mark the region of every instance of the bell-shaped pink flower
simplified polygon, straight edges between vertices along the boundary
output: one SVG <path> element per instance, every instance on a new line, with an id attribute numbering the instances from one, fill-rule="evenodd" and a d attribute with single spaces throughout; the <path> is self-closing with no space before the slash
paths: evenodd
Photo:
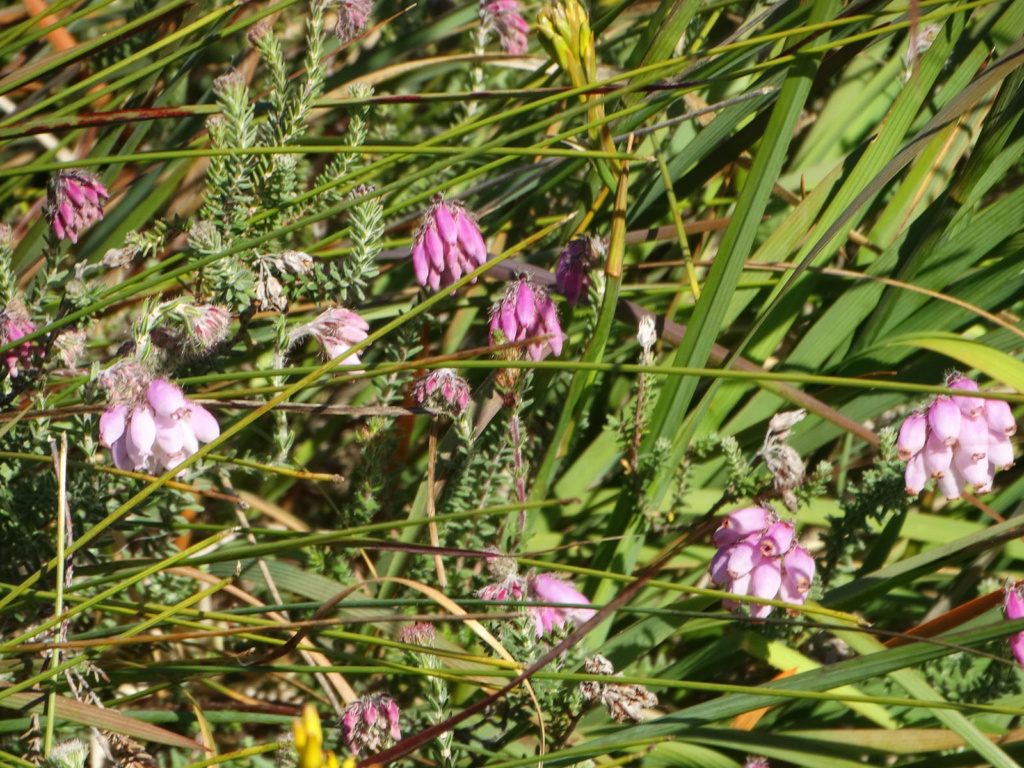
<path id="1" fill-rule="evenodd" d="M 441 195 L 436 195 L 413 239 L 412 257 L 414 272 L 419 283 L 434 290 L 454 284 L 465 274 L 471 272 L 487 262 L 486 246 L 478 226 L 460 201 L 445 201 Z"/>
<path id="2" fill-rule="evenodd" d="M 991 430 L 998 433 L 1000 432 L 1008 436 L 1014 435 L 1016 431 L 1016 423 L 1009 405 L 1006 401 L 993 399 L 986 400 L 985 413 L 985 418 Z"/>
<path id="3" fill-rule="evenodd" d="M 455 370 L 446 368 L 432 370 L 414 382 L 412 390 L 412 400 L 418 407 L 433 407 L 455 416 L 461 415 L 468 406 L 470 393 L 469 386 L 467 382 L 459 376 Z"/>
<path id="4" fill-rule="evenodd" d="M 926 443 L 928 425 L 925 415 L 915 412 L 905 419 L 898 434 L 897 445 L 901 460 L 907 461 L 914 455 L 920 452 Z"/>
<path id="5" fill-rule="evenodd" d="M 759 544 L 759 536 L 753 535 L 731 547 L 727 568 L 730 577 L 734 579 L 748 574 L 763 557 Z"/>
<path id="6" fill-rule="evenodd" d="M 180 389 L 164 379 L 157 378 L 151 381 L 135 403 L 115 402 L 101 415 L 99 423 L 100 443 L 110 449 L 115 465 L 121 469 L 147 472 L 153 474 L 164 471 L 179 464 L 198 450 L 200 441 L 208 444 L 220 435 L 219 423 L 204 407 L 185 398 Z M 125 394 L 114 392 L 115 397 Z"/>
<path id="7" fill-rule="evenodd" d="M 95 174 L 81 169 L 63 169 L 55 173 L 50 180 L 47 203 L 44 210 L 58 239 L 68 238 L 74 243 L 78 242 L 79 233 L 93 223 L 103 218 L 102 205 L 109 197 L 108 192 Z"/>
<path id="8" fill-rule="evenodd" d="M 526 346 L 527 355 L 536 362 L 544 357 L 544 341 L 556 356 L 562 352 L 563 335 L 557 316 L 557 309 L 544 288 L 533 283 L 525 276 L 510 282 L 502 299 L 495 303 L 491 309 L 490 340 L 493 345 L 499 343 L 498 332 L 502 334 L 504 342 L 518 342 L 529 338 L 546 337 L 543 341 L 536 341 Z"/>
<path id="9" fill-rule="evenodd" d="M 984 413 L 986 404 L 984 399 L 976 396 L 964 395 L 953 395 L 951 398 L 961 411 L 962 415 L 968 418 L 976 418 Z M 962 376 L 959 372 L 954 372 L 946 381 L 948 388 L 969 392 L 975 392 L 979 390 L 977 383 L 966 377 Z"/>
<path id="10" fill-rule="evenodd" d="M 748 507 L 733 511 L 724 517 L 720 526 L 713 535 L 713 543 L 719 547 L 729 546 L 751 534 L 765 531 L 774 520 L 769 510 L 761 507 Z"/>
<path id="11" fill-rule="evenodd" d="M 288 337 L 292 343 L 310 335 L 319 342 L 326 358 L 332 360 L 343 356 L 342 365 L 360 365 L 359 354 L 349 354 L 349 349 L 367 338 L 369 327 L 368 323 L 352 311 L 339 307 L 333 307 L 323 312 L 314 320 L 291 331 Z M 362 371 L 353 371 L 353 373 L 362 373 Z"/>
<path id="12" fill-rule="evenodd" d="M 990 430 L 988 434 L 988 439 L 987 456 L 989 460 L 996 469 L 1004 470 L 1012 467 L 1014 463 L 1013 446 L 1008 437 L 1002 433 L 996 433 Z"/>
<path id="13" fill-rule="evenodd" d="M 400 711 L 396 703 L 390 696 L 379 694 L 354 701 L 345 708 L 341 718 L 342 737 L 349 749 L 357 754 L 365 750 L 373 752 L 401 739 L 400 722 Z"/>
<path id="14" fill-rule="evenodd" d="M 589 607 L 590 601 L 570 584 L 546 573 L 533 575 L 527 582 L 530 600 L 565 604 L 570 607 L 552 606 L 541 606 L 529 609 L 534 618 L 537 636 L 540 637 L 549 632 L 555 627 L 561 628 L 567 621 L 584 622 L 588 620 L 596 613 Z"/>
<path id="15" fill-rule="evenodd" d="M 921 453 L 924 460 L 925 467 L 930 477 L 939 478 L 947 474 L 952 458 L 952 448 L 933 432 L 931 432 Z"/>
<path id="16" fill-rule="evenodd" d="M 949 397 L 940 395 L 933 402 L 928 411 L 928 422 L 932 435 L 947 446 L 952 446 L 957 442 L 962 416 L 961 411 Z"/>
<path id="17" fill-rule="evenodd" d="M 1007 619 L 1012 620 L 1024 618 L 1024 599 L 1021 594 L 1021 588 L 1019 584 L 1015 585 L 1011 583 L 1004 588 L 1004 608 Z M 1011 650 L 1019 663 L 1024 667 L 1024 631 L 1013 634 L 1009 639 Z"/>
<path id="18" fill-rule="evenodd" d="M 751 570 L 749 596 L 765 599 L 776 599 L 782 580 L 781 564 L 777 558 L 764 558 Z M 750 608 L 751 616 L 758 619 L 766 618 L 773 611 L 773 606 L 762 604 L 752 604 Z"/>
<path id="19" fill-rule="evenodd" d="M 18 301 L 12 301 L 0 315 L 0 346 L 15 342 L 36 330 L 35 326 L 29 319 L 23 306 Z M 0 354 L 0 360 L 6 368 L 9 376 L 13 379 L 19 377 L 19 365 L 25 368 L 30 368 L 33 363 L 33 358 L 36 352 L 43 352 L 36 342 L 22 342 Z"/>
<path id="20" fill-rule="evenodd" d="M 771 525 L 763 535 L 760 542 L 760 549 L 763 557 L 776 557 L 788 551 L 793 540 L 794 532 L 794 527 L 791 523 L 780 521 Z"/>
<path id="21" fill-rule="evenodd" d="M 916 496 L 922 491 L 930 478 L 930 474 L 926 468 L 922 453 L 917 453 L 908 462 L 905 472 L 905 487 L 908 494 Z"/>

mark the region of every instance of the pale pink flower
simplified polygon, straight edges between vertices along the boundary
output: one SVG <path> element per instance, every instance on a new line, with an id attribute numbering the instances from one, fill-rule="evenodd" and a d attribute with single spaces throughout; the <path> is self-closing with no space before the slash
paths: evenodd
<path id="1" fill-rule="evenodd" d="M 775 513 L 762 507 L 748 507 L 733 511 L 727 515 L 713 537 L 713 543 L 719 547 L 709 566 L 709 572 L 713 583 L 734 594 L 756 597 L 767 600 L 776 599 L 799 606 L 804 603 L 815 573 L 815 560 L 794 539 L 794 527 L 791 523 L 779 520 Z M 765 604 L 750 604 L 751 617 L 762 619 L 771 614 L 773 607 Z M 723 600 L 723 606 L 729 610 L 736 610 L 741 604 L 734 600 Z"/>
<path id="2" fill-rule="evenodd" d="M 442 195 L 436 195 L 431 206 L 426 212 L 413 240 L 412 258 L 415 275 L 420 285 L 436 290 L 454 284 L 465 274 L 470 273 L 487 262 L 487 252 L 485 242 L 473 218 L 459 201 L 444 201 Z"/>
<path id="3" fill-rule="evenodd" d="M 380 694 L 355 700 L 345 708 L 341 718 L 342 737 L 349 749 L 355 754 L 365 750 L 372 752 L 401 739 L 400 721 L 400 711 L 396 703 L 390 696 Z"/>
<path id="4" fill-rule="evenodd" d="M 937 490 L 950 500 L 960 498 L 966 486 L 972 486 L 977 494 L 990 492 L 996 471 L 1013 465 L 1013 447 L 1009 438 L 1017 430 L 1011 409 L 1005 401 L 988 399 L 969 394 L 978 391 L 978 384 L 954 371 L 946 380 L 947 387 L 966 393 L 950 396 L 941 395 L 933 399 L 926 409 L 912 413 L 903 423 L 897 441 L 900 458 L 907 462 L 905 473 L 906 491 L 915 496 L 924 489 L 930 479 L 935 479 Z"/>
<path id="5" fill-rule="evenodd" d="M 227 309 L 216 305 L 206 304 L 202 305 L 189 306 L 184 309 L 185 324 L 191 346 L 200 353 L 204 353 L 214 349 L 218 345 L 227 338 L 232 318 L 231 312 Z"/>
<path id="6" fill-rule="evenodd" d="M 341 0 L 338 4 L 337 17 L 335 28 L 335 34 L 342 43 L 347 43 L 359 36 L 363 32 L 369 21 L 373 11 L 373 0 Z"/>
<path id="7" fill-rule="evenodd" d="M 519 342 L 530 338 L 547 337 L 527 345 L 526 350 L 530 358 L 535 361 L 543 359 L 545 340 L 556 357 L 560 354 L 563 346 L 563 334 L 558 320 L 557 309 L 544 288 L 531 282 L 527 277 L 520 277 L 509 284 L 503 297 L 491 307 L 490 336 L 491 345 L 501 342 Z M 500 331 L 502 338 L 497 338 Z"/>
<path id="8" fill-rule="evenodd" d="M 565 606 L 532 606 L 529 611 L 534 620 L 536 633 L 540 637 L 564 626 L 567 621 L 583 623 L 593 617 L 595 610 L 589 607 L 590 601 L 570 584 L 546 573 L 534 574 L 527 582 L 529 600 L 565 604 Z"/>
<path id="9" fill-rule="evenodd" d="M 419 407 L 432 407 L 457 416 L 461 415 L 468 406 L 470 393 L 468 383 L 458 375 L 455 370 L 447 368 L 433 369 L 413 383 L 412 394 L 413 403 Z"/>
<path id="10" fill-rule="evenodd" d="M 100 444 L 110 449 L 115 464 L 118 468 L 156 474 L 176 466 L 199 450 L 199 442 L 208 443 L 220 436 L 220 429 L 216 418 L 204 407 L 186 398 L 180 388 L 164 379 L 158 378 L 152 380 L 146 388 L 144 398 L 128 401 L 115 402 L 101 415 L 99 423 Z"/>
<path id="11" fill-rule="evenodd" d="M 352 311 L 339 307 L 334 307 L 325 311 L 312 321 L 291 331 L 289 338 L 292 343 L 307 336 L 312 336 L 319 342 L 327 359 L 343 358 L 342 365 L 360 365 L 359 353 L 349 355 L 349 349 L 367 338 L 369 327 L 368 323 Z"/>
<path id="12" fill-rule="evenodd" d="M 51 179 L 48 190 L 48 197 L 45 212 L 58 239 L 68 238 L 74 243 L 78 242 L 79 233 L 94 222 L 103 219 L 102 205 L 109 197 L 108 192 L 95 174 L 81 169 L 64 169 L 55 173 Z"/>
<path id="13" fill-rule="evenodd" d="M 519 0 L 493 0 L 480 3 L 480 17 L 482 29 L 482 36 L 492 29 L 496 32 L 500 44 L 507 53 L 514 55 L 524 54 L 528 49 L 528 37 L 530 29 L 529 25 L 521 14 Z"/>

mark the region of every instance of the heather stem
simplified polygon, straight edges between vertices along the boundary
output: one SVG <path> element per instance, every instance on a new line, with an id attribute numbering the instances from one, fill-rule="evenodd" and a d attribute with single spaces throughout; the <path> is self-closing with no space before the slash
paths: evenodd
<path id="1" fill-rule="evenodd" d="M 509 433 L 513 456 L 513 475 L 518 499 L 521 504 L 525 504 L 526 498 L 525 477 L 526 473 L 525 464 L 523 460 L 523 441 L 518 413 L 513 413 L 509 421 Z M 526 517 L 526 510 L 521 508 L 519 516 L 519 532 L 522 533 L 525 527 Z"/>

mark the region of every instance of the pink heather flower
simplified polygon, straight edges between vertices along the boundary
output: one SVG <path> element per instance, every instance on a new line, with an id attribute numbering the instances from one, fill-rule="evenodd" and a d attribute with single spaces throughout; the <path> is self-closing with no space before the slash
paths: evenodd
<path id="1" fill-rule="evenodd" d="M 775 599 L 797 605 L 804 603 L 815 573 L 815 562 L 812 556 L 794 541 L 794 525 L 779 520 L 775 513 L 760 507 L 747 507 L 727 514 L 712 540 L 719 548 L 709 566 L 709 572 L 713 583 L 736 595 L 745 595 L 766 600 Z M 750 613 L 753 618 L 764 619 L 772 613 L 773 606 L 762 604 L 750 604 Z M 741 604 L 736 600 L 723 600 L 723 606 L 729 610 L 736 610 Z"/>
<path id="2" fill-rule="evenodd" d="M 192 347 L 202 353 L 212 350 L 228 337 L 232 316 L 228 309 L 216 305 L 206 304 L 184 308 L 185 324 Z"/>
<path id="3" fill-rule="evenodd" d="M 526 339 L 545 336 L 551 350 L 556 356 L 561 353 L 563 336 L 557 315 L 557 309 L 544 288 L 534 284 L 525 276 L 512 281 L 508 286 L 504 296 L 491 307 L 490 338 L 491 344 L 522 341 Z M 532 360 L 539 361 L 544 355 L 544 346 L 541 340 L 527 345 L 526 350 Z M 503 339 L 496 338 L 499 331 Z"/>
<path id="4" fill-rule="evenodd" d="M 369 324 L 355 313 L 344 308 L 334 307 L 325 311 L 312 321 L 291 331 L 289 338 L 292 343 L 307 336 L 312 336 L 320 343 L 327 360 L 345 356 L 341 364 L 348 365 L 360 365 L 359 354 L 347 354 L 350 348 L 368 337 Z"/>
<path id="5" fill-rule="evenodd" d="M 146 388 L 144 397 L 133 401 L 114 402 L 99 419 L 100 444 L 110 449 L 115 464 L 119 469 L 140 471 L 155 474 L 175 466 L 198 450 L 200 442 L 210 443 L 220 435 L 219 425 L 214 416 L 202 406 L 185 398 L 180 388 L 164 379 L 157 378 L 151 381 Z M 114 392 L 115 398 L 124 393 Z"/>
<path id="6" fill-rule="evenodd" d="M 412 258 L 415 275 L 420 285 L 436 290 L 454 284 L 465 274 L 473 271 L 487 262 L 487 251 L 482 235 L 474 220 L 459 201 L 444 201 L 442 195 L 435 195 L 432 206 L 426 212 L 413 240 Z"/>
<path id="7" fill-rule="evenodd" d="M 58 239 L 68 238 L 74 243 L 78 242 L 78 233 L 96 221 L 102 220 L 102 202 L 110 198 L 108 192 L 94 173 L 79 169 L 65 169 L 55 173 L 51 179 L 48 190 L 48 199 L 45 212 Z"/>
<path id="8" fill-rule="evenodd" d="M 1004 590 L 1004 608 L 1007 619 L 1012 620 L 1024 618 L 1024 598 L 1021 593 L 1021 585 L 1008 583 Z M 1024 630 L 1011 636 L 1009 640 L 1012 652 L 1019 663 L 1024 667 Z"/>
<path id="9" fill-rule="evenodd" d="M 907 462 L 905 473 L 906 491 L 915 496 L 924 489 L 930 479 L 935 478 L 937 490 L 950 500 L 959 498 L 968 484 L 978 493 L 991 492 L 995 471 L 1013 466 L 1013 447 L 1009 437 L 1015 433 L 1016 425 L 1011 409 L 1005 401 L 985 399 L 971 394 L 935 397 L 925 410 L 913 413 L 903 422 L 897 441 L 900 458 Z M 978 392 L 978 384 L 954 371 L 946 378 L 947 387 L 966 393 Z"/>
<path id="10" fill-rule="evenodd" d="M 455 370 L 446 368 L 432 370 L 415 381 L 412 390 L 412 400 L 419 407 L 433 407 L 456 416 L 462 415 L 468 405 L 470 392 L 468 383 L 457 374 Z"/>
<path id="11" fill-rule="evenodd" d="M 36 330 L 34 324 L 28 319 L 23 308 L 13 301 L 7 307 L 4 312 L 0 314 L 0 346 L 15 342 Z M 37 345 L 31 342 L 23 342 L 0 354 L 0 360 L 6 368 L 9 375 L 13 379 L 19 377 L 19 363 L 24 367 L 31 367 L 34 353 L 38 349 Z"/>
<path id="12" fill-rule="evenodd" d="M 569 305 L 574 306 L 592 283 L 590 273 L 597 261 L 599 245 L 595 239 L 583 235 L 572 240 L 561 252 L 555 273 L 557 290 L 564 295 Z"/>
<path id="13" fill-rule="evenodd" d="M 493 29 L 497 35 L 501 46 L 508 54 L 519 55 L 526 53 L 528 46 L 529 25 L 521 14 L 518 0 L 492 0 L 480 4 L 480 18 L 483 38 L 487 32 Z"/>
<path id="14" fill-rule="evenodd" d="M 760 756 L 748 755 L 743 768 L 770 768 L 767 758 Z"/>
<path id="15" fill-rule="evenodd" d="M 581 606 L 590 606 L 590 601 L 570 584 L 549 574 L 541 573 L 532 576 L 527 581 L 528 592 L 530 600 L 564 604 L 575 607 L 533 606 L 529 611 L 535 622 L 537 638 L 564 626 L 567 621 L 585 622 L 595 614 L 595 610 Z"/>
<path id="16" fill-rule="evenodd" d="M 373 0 L 340 0 L 337 12 L 338 16 L 335 28 L 335 33 L 337 37 L 343 44 L 352 41 L 363 32 L 373 12 Z"/>
<path id="17" fill-rule="evenodd" d="M 398 634 L 398 640 L 403 643 L 426 647 L 432 647 L 436 640 L 437 634 L 433 624 L 426 622 L 418 622 L 401 628 Z"/>
<path id="18" fill-rule="evenodd" d="M 401 734 L 399 722 L 400 712 L 396 703 L 390 696 L 379 694 L 357 700 L 346 707 L 341 718 L 342 736 L 348 747 L 353 753 L 358 753 L 364 749 L 373 752 L 401 739 Z"/>

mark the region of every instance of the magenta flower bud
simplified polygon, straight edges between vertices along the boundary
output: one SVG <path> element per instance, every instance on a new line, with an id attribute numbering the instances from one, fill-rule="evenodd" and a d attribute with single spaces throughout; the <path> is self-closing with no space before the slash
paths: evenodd
<path id="1" fill-rule="evenodd" d="M 590 272 L 594 267 L 597 260 L 596 250 L 593 239 L 586 237 L 577 237 L 567 245 L 560 255 L 555 274 L 557 290 L 564 295 L 570 306 L 575 306 L 581 296 L 592 283 Z"/>
<path id="2" fill-rule="evenodd" d="M 482 2 L 479 11 L 482 29 L 484 34 L 491 30 L 496 32 L 501 47 L 508 53 L 514 55 L 521 55 L 527 52 L 528 46 L 529 25 L 520 13 L 519 3 L 515 0 L 494 0 L 490 2 Z"/>
<path id="3" fill-rule="evenodd" d="M 745 537 L 728 525 L 728 520 L 727 518 L 714 533 L 712 537 L 712 542 L 716 547 L 723 548 L 728 548 Z"/>
<path id="4" fill-rule="evenodd" d="M 1004 590 L 1004 609 L 1008 619 L 1013 620 L 1024 618 L 1024 599 L 1019 588 L 1015 587 L 1006 587 Z"/>
<path id="5" fill-rule="evenodd" d="M 1009 642 L 1011 650 L 1018 663 L 1024 666 L 1024 632 L 1020 632 L 1015 634 L 1009 638 Z"/>
<path id="6" fill-rule="evenodd" d="M 461 415 L 468 406 L 470 392 L 468 383 L 458 375 L 455 370 L 447 368 L 433 370 L 413 383 L 412 396 L 413 402 L 420 407 L 431 407 L 456 416 Z"/>
<path id="7" fill-rule="evenodd" d="M 414 236 L 412 254 L 414 271 L 418 282 L 435 290 L 452 285 L 466 273 L 470 272 L 487 262 L 487 252 L 483 238 L 471 215 L 466 212 L 460 201 L 444 201 L 442 195 L 437 195 L 424 216 L 419 228 Z"/>
<path id="8" fill-rule="evenodd" d="M 348 354 L 349 349 L 367 338 L 369 327 L 368 323 L 352 311 L 339 307 L 334 307 L 325 311 L 312 321 L 294 329 L 289 333 L 289 338 L 292 343 L 307 336 L 311 336 L 319 342 L 327 359 L 343 358 L 342 365 L 360 365 L 359 354 Z M 362 373 L 362 371 L 353 371 L 353 373 Z"/>
<path id="9" fill-rule="evenodd" d="M 0 315 L 0 344 L 4 345 L 15 342 L 36 330 L 35 326 L 29 319 L 23 306 L 17 301 L 11 301 Z M 19 377 L 19 365 L 28 368 L 32 367 L 34 354 L 42 351 L 36 342 L 23 342 L 0 354 L 0 360 L 6 368 L 9 376 L 13 379 Z"/>
<path id="10" fill-rule="evenodd" d="M 1010 436 L 1014 435 L 1016 431 L 1016 423 L 1009 405 L 1006 401 L 993 399 L 987 401 L 985 409 L 985 418 L 990 428 L 993 432 L 1000 433 Z"/>
<path id="11" fill-rule="evenodd" d="M 727 568 L 729 576 L 734 579 L 747 575 L 762 558 L 762 551 L 758 544 L 747 539 L 738 543 L 731 548 Z"/>
<path id="12" fill-rule="evenodd" d="M 562 332 L 558 321 L 556 308 L 544 288 L 534 284 L 527 277 L 520 277 L 509 284 L 503 297 L 491 307 L 490 344 L 497 344 L 496 332 L 500 330 L 506 342 L 521 341 L 528 338 L 546 337 L 551 350 L 557 355 L 562 351 Z M 527 345 L 526 350 L 531 359 L 539 360 L 545 356 L 544 341 L 538 341 Z"/>
<path id="13" fill-rule="evenodd" d="M 961 425 L 962 417 L 961 411 L 949 397 L 941 395 L 934 400 L 929 408 L 927 418 L 933 434 L 941 441 L 948 446 L 954 445 L 957 441 Z"/>
<path id="14" fill-rule="evenodd" d="M 103 447 L 110 448 L 124 433 L 126 426 L 127 406 L 123 404 L 117 404 L 107 409 L 101 416 L 99 421 L 100 443 Z"/>
<path id="15" fill-rule="evenodd" d="M 768 558 L 776 557 L 788 551 L 793 540 L 794 534 L 794 526 L 790 523 L 778 521 L 772 524 L 761 539 L 760 548 L 763 557 Z"/>
<path id="16" fill-rule="evenodd" d="M 921 453 L 925 468 L 930 477 L 938 478 L 946 474 L 952 460 L 952 448 L 943 442 L 933 431 L 929 436 Z"/>
<path id="17" fill-rule="evenodd" d="M 57 172 L 51 177 L 48 187 L 47 201 L 44 211 L 58 239 L 68 238 L 74 243 L 78 242 L 79 233 L 96 221 L 103 220 L 102 202 L 109 199 L 109 194 L 96 175 L 81 169 L 65 169 Z"/>
<path id="18" fill-rule="evenodd" d="M 129 437 L 137 452 L 143 458 L 152 454 L 152 447 L 156 437 L 156 429 L 153 410 L 144 404 L 133 409 L 129 424 Z"/>
<path id="19" fill-rule="evenodd" d="M 912 457 L 906 466 L 905 475 L 906 492 L 911 495 L 916 496 L 923 490 L 930 476 L 930 474 L 926 467 L 923 455 L 920 452 Z"/>
<path id="20" fill-rule="evenodd" d="M 966 418 L 975 418 L 983 414 L 986 406 L 984 398 L 965 395 L 953 395 L 951 399 L 958 407 Z M 946 383 L 949 388 L 969 392 L 977 392 L 979 388 L 976 382 L 956 372 L 948 378 Z"/>
<path id="21" fill-rule="evenodd" d="M 590 601 L 570 584 L 548 574 L 542 573 L 536 575 L 527 582 L 533 600 L 573 605 L 581 607 L 558 608 L 554 609 L 569 619 L 582 622 L 589 620 L 596 612 L 592 609 L 584 607 L 590 605 Z"/>
<path id="22" fill-rule="evenodd" d="M 927 419 L 923 414 L 915 412 L 905 419 L 900 430 L 897 442 L 900 460 L 908 461 L 913 456 L 921 451 L 925 444 L 927 436 Z"/>
<path id="23" fill-rule="evenodd" d="M 1007 469 L 1014 465 L 1013 445 L 1007 436 L 1000 432 L 989 431 L 988 438 L 987 456 L 991 463 L 998 469 Z"/>
<path id="24" fill-rule="evenodd" d="M 800 546 L 796 545 L 785 555 L 782 561 L 782 566 L 786 577 L 791 580 L 799 592 L 807 592 L 813 580 L 816 568 L 814 558 Z"/>

